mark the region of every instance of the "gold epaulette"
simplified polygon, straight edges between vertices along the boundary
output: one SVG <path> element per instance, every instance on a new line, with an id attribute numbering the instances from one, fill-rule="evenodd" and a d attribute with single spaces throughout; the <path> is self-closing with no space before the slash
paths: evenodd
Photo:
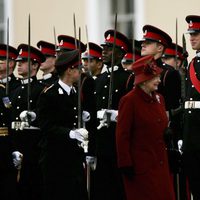
<path id="1" fill-rule="evenodd" d="M 46 93 L 49 89 L 53 87 L 54 84 L 53 84 L 48 87 L 46 87 L 44 88 L 42 93 Z"/>
<path id="2" fill-rule="evenodd" d="M 5 85 L 1 84 L 0 83 L 0 87 L 4 88 L 5 90 Z"/>

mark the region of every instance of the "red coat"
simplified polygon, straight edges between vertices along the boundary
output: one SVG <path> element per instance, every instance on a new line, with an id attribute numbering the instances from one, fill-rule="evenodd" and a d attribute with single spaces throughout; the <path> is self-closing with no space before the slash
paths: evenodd
<path id="1" fill-rule="evenodd" d="M 123 167 L 132 166 L 135 174 L 131 180 L 124 176 L 123 177 L 126 192 L 127 200 L 174 200 L 174 194 L 172 185 L 172 181 L 170 177 L 166 148 L 163 138 L 163 134 L 164 130 L 167 126 L 168 120 L 166 114 L 162 96 L 155 93 L 152 98 L 142 90 L 137 87 L 134 89 L 121 99 L 119 109 L 116 137 L 117 146 L 118 164 L 119 167 Z"/>

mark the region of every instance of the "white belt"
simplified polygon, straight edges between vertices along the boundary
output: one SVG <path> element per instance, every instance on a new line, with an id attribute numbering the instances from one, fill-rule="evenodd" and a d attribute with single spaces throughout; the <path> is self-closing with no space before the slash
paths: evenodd
<path id="1" fill-rule="evenodd" d="M 187 109 L 200 109 L 200 101 L 186 101 L 184 105 L 184 108 Z"/>
<path id="2" fill-rule="evenodd" d="M 24 123 L 20 121 L 13 121 L 11 125 L 11 128 L 17 130 L 25 130 L 23 129 L 28 130 L 26 129 L 31 130 L 40 130 L 40 128 L 32 126 L 27 126 L 22 124 Z"/>

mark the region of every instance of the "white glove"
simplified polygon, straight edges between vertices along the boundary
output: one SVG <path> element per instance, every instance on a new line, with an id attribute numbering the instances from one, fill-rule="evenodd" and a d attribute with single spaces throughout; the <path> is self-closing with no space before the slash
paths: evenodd
<path id="1" fill-rule="evenodd" d="M 35 120 L 36 118 L 36 113 L 32 111 L 30 111 L 24 110 L 26 111 L 23 111 L 20 113 L 20 117 L 21 121 L 27 122 L 31 121 L 31 122 Z"/>
<path id="2" fill-rule="evenodd" d="M 12 154 L 13 159 L 13 163 L 15 167 L 19 170 L 21 167 L 22 160 L 23 158 L 23 154 L 18 151 L 14 151 Z"/>
<path id="3" fill-rule="evenodd" d="M 86 156 L 86 161 L 87 165 L 89 165 L 92 170 L 95 170 L 96 168 L 97 162 L 97 158 L 93 156 Z"/>
<path id="4" fill-rule="evenodd" d="M 110 121 L 113 122 L 117 122 L 118 112 L 118 110 L 115 110 L 107 109 L 106 112 L 108 116 L 110 113 Z"/>
<path id="5" fill-rule="evenodd" d="M 182 151 L 183 141 L 184 140 L 178 140 L 178 149 L 181 154 L 184 153 Z"/>
<path id="6" fill-rule="evenodd" d="M 71 139 L 75 139 L 81 142 L 89 141 L 88 140 L 88 131 L 86 129 L 82 128 L 79 129 L 71 130 L 69 134 L 69 136 Z"/>
<path id="7" fill-rule="evenodd" d="M 90 113 L 86 111 L 83 111 L 82 114 L 82 121 L 84 122 L 88 122 L 90 119 Z"/>
<path id="8" fill-rule="evenodd" d="M 113 122 L 117 122 L 118 110 L 107 109 L 103 109 L 98 111 L 97 112 L 97 118 L 101 120 L 107 119 L 107 116 L 111 115 L 110 116 L 110 121 Z"/>
<path id="9" fill-rule="evenodd" d="M 103 127 L 107 126 L 108 125 L 107 121 L 107 117 L 110 117 L 110 121 L 113 122 L 117 122 L 118 110 L 104 109 L 97 111 L 97 118 L 100 119 L 100 123 L 98 127 L 97 128 L 98 130 L 102 128 Z"/>

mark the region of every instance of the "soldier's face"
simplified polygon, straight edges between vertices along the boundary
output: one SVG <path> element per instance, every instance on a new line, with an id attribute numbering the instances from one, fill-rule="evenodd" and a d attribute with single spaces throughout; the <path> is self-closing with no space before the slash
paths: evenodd
<path id="1" fill-rule="evenodd" d="M 105 45 L 104 47 L 103 45 L 102 55 L 102 59 L 103 63 L 108 64 L 110 64 L 112 59 L 111 60 L 112 56 L 112 52 L 113 48 L 114 47 L 110 46 Z"/>
<path id="2" fill-rule="evenodd" d="M 144 41 L 143 41 L 141 45 L 142 46 L 141 53 L 142 56 L 153 55 L 153 56 L 157 54 L 158 52 L 158 47 L 157 42 L 152 41 L 148 40 Z"/>
<path id="3" fill-rule="evenodd" d="M 80 76 L 80 72 L 78 68 L 73 68 L 75 69 L 71 69 L 71 74 L 72 82 L 74 83 L 78 81 Z"/>
<path id="4" fill-rule="evenodd" d="M 45 71 L 49 71 L 47 70 L 53 71 L 54 70 L 55 60 L 57 58 L 53 57 L 46 57 L 46 58 L 45 62 L 41 63 L 40 68 L 40 70 Z"/>
<path id="5" fill-rule="evenodd" d="M 23 77 L 26 78 L 28 77 L 28 61 L 18 61 L 17 70 L 18 70 L 18 74 Z M 33 67 L 31 62 L 31 66 L 30 67 L 32 72 L 32 67 Z"/>
<path id="6" fill-rule="evenodd" d="M 190 33 L 190 42 L 193 50 L 200 50 L 200 33 L 198 32 L 194 32 L 196 33 Z"/>

